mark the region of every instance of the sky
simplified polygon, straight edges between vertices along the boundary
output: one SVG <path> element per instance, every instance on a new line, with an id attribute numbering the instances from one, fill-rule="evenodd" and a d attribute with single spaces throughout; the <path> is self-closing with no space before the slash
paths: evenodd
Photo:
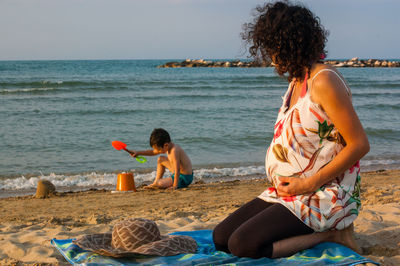
<path id="1" fill-rule="evenodd" d="M 0 60 L 51 60 L 100 59 L 187 59 L 241 59 L 247 56 L 245 47 L 240 37 L 243 23 L 252 21 L 251 11 L 258 5 L 267 2 L 256 0 L 0 0 Z M 399 16 L 400 0 L 303 0 L 298 2 L 302 3 L 317 15 L 326 29 L 330 32 L 327 45 L 328 58 L 400 58 L 400 21 Z"/>

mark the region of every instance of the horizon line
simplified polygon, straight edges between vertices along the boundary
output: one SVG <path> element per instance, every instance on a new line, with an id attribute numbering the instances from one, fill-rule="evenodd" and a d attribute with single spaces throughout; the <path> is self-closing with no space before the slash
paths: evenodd
<path id="1" fill-rule="evenodd" d="M 183 61 L 188 59 L 193 60 L 209 60 L 213 61 L 218 60 L 250 60 L 253 58 L 170 58 L 148 59 L 132 59 L 126 58 L 128 59 L 0 59 L 0 62 L 21 61 L 136 61 L 142 60 L 145 61 L 168 60 L 183 60 Z M 371 59 L 380 60 L 400 60 L 400 58 L 365 58 L 357 57 L 359 61 L 360 60 L 367 60 Z M 324 61 L 335 60 L 348 60 L 356 57 L 347 58 L 325 58 Z"/>

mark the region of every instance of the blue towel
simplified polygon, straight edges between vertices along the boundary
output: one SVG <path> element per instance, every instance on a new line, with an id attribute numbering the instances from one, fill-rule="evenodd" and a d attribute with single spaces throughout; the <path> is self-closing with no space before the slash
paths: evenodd
<path id="1" fill-rule="evenodd" d="M 351 250 L 339 244 L 327 242 L 297 253 L 291 257 L 276 259 L 262 258 L 258 259 L 240 258 L 220 251 L 216 251 L 212 239 L 212 230 L 200 230 L 198 231 L 175 232 L 170 235 L 185 235 L 193 237 L 198 242 L 198 252 L 195 254 L 184 254 L 166 257 L 158 257 L 140 256 L 136 258 L 115 258 L 99 255 L 90 251 L 83 250 L 76 245 L 72 243 L 72 239 L 61 240 L 55 239 L 51 239 L 51 244 L 65 257 L 67 261 L 74 265 L 157 265 L 333 265 L 356 265 L 362 263 L 376 263 L 363 257 Z"/>

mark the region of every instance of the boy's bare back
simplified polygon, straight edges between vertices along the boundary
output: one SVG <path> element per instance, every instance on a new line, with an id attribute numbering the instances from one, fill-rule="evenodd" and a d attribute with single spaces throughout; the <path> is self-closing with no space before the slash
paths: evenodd
<path id="1" fill-rule="evenodd" d="M 168 159 L 171 165 L 174 165 L 176 161 L 178 161 L 180 166 L 180 173 L 186 175 L 188 175 L 193 173 L 192 165 L 190 160 L 188 156 L 180 146 L 174 143 L 171 143 L 172 145 L 171 149 L 167 152 Z"/>

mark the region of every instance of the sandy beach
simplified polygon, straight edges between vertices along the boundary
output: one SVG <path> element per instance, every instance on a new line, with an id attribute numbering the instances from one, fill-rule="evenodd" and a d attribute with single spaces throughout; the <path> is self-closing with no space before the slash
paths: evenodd
<path id="1" fill-rule="evenodd" d="M 246 202 L 260 194 L 269 185 L 264 178 L 256 180 L 223 182 L 204 184 L 194 184 L 187 188 L 172 192 L 161 190 L 144 190 L 139 187 L 138 192 L 113 194 L 109 191 L 103 190 L 93 190 L 82 192 L 70 192 L 58 193 L 50 198 L 44 199 L 37 199 L 30 196 L 6 198 L 0 200 L 0 265 L 70 265 L 51 244 L 49 240 L 53 238 L 64 239 L 76 237 L 80 235 L 111 231 L 112 225 L 119 220 L 131 217 L 142 217 L 156 221 L 162 233 L 169 233 L 175 231 L 206 229 L 211 229 L 225 217 Z M 362 173 L 362 210 L 355 223 L 356 239 L 362 250 L 362 255 L 386 265 L 400 265 L 400 207 L 398 203 L 400 196 L 400 170 L 381 171 Z"/>

